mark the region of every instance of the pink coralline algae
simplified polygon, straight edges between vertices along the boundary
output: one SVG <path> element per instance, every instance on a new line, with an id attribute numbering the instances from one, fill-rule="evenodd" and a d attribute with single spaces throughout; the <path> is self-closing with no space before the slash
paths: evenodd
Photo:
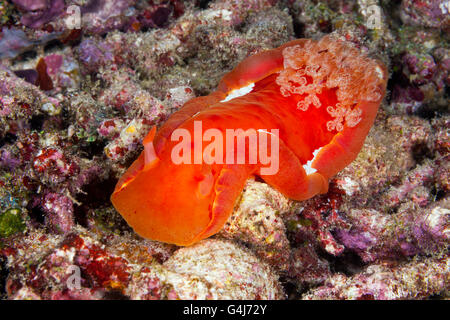
<path id="1" fill-rule="evenodd" d="M 438 258 L 421 259 L 399 266 L 377 265 L 372 265 L 363 272 L 352 277 L 348 277 L 341 274 L 337 274 L 328 279 L 323 286 L 313 289 L 302 298 L 307 299 L 347 299 L 360 300 L 422 299 L 435 294 L 439 294 L 443 287 L 448 289 L 449 280 L 449 256 Z"/>
<path id="2" fill-rule="evenodd" d="M 98 43 L 91 39 L 86 39 L 80 43 L 78 48 L 79 54 L 79 59 L 85 68 L 86 71 L 91 72 L 97 71 L 99 67 L 105 65 L 113 63 L 114 56 L 112 51 L 112 47 L 108 44 Z"/>
<path id="3" fill-rule="evenodd" d="M 316 197 L 306 202 L 299 208 L 297 212 L 294 211 L 290 218 L 289 224 L 290 224 L 297 242 L 309 241 L 311 237 L 316 238 L 320 247 L 330 254 L 337 256 L 341 254 L 345 249 L 343 245 L 336 241 L 331 231 L 337 228 L 347 229 L 349 225 L 347 221 L 343 219 L 339 213 L 339 209 L 342 204 L 342 197 L 343 191 L 332 184 L 329 191 L 326 195 Z"/>
<path id="4" fill-rule="evenodd" d="M 133 6 L 136 1 L 134 0 L 123 0 L 119 1 L 107 0 L 90 0 L 89 2 L 80 8 L 83 19 L 83 26 L 87 31 L 91 31 L 97 33 L 102 33 L 119 28 L 128 20 L 128 16 L 133 14 Z"/>
<path id="5" fill-rule="evenodd" d="M 349 230 L 341 230 L 336 231 L 337 239 L 344 244 L 346 248 L 356 251 L 365 262 L 370 262 L 383 259 L 392 259 L 400 255 L 409 256 L 415 255 L 419 253 L 425 254 L 431 252 L 444 250 L 449 242 L 450 230 L 450 212 L 448 208 L 437 206 L 435 208 L 424 210 L 407 210 L 392 215 L 388 215 L 372 210 L 352 210 L 347 215 L 348 220 L 351 222 L 352 226 Z M 447 207 L 448 204 L 441 204 Z"/>
<path id="6" fill-rule="evenodd" d="M 63 0 L 11 0 L 23 13 L 21 20 L 21 23 L 26 26 L 32 28 L 38 28 L 47 23 L 60 16 L 64 11 L 65 5 Z"/>
<path id="7" fill-rule="evenodd" d="M 268 265 L 259 261 L 251 252 L 233 243 L 215 240 L 209 240 L 192 247 L 178 250 L 173 254 L 170 247 L 153 243 L 139 243 L 129 237 L 125 245 L 123 239 L 111 235 L 106 244 L 99 242 L 96 236 L 79 229 L 77 234 L 72 233 L 64 237 L 35 234 L 38 238 L 28 237 L 0 251 L 3 255 L 7 256 L 11 269 L 11 273 L 7 280 L 6 289 L 10 299 L 107 299 L 114 296 L 148 300 L 159 299 L 278 299 L 284 296 L 276 276 Z M 40 259 L 39 263 L 30 263 L 29 259 Z M 33 243 L 37 240 L 43 245 L 38 247 Z M 195 260 L 196 268 L 191 267 Z M 80 277 L 74 280 L 76 273 Z"/>
<path id="8" fill-rule="evenodd" d="M 72 55 L 68 54 L 62 55 L 54 54 L 50 54 L 44 58 L 46 65 L 46 69 L 47 73 L 51 80 L 56 90 L 61 90 L 64 88 L 74 88 L 78 87 L 79 83 L 79 67 L 78 63 Z"/>
<path id="9" fill-rule="evenodd" d="M 449 16 L 450 10 L 448 2 L 444 0 L 430 0 L 426 1 L 410 0 L 403 0 L 401 7 L 401 17 L 403 21 L 408 24 L 437 28 L 441 28 L 448 31 L 450 27 L 450 20 Z"/>
<path id="10" fill-rule="evenodd" d="M 60 194 L 50 193 L 45 195 L 42 203 L 43 209 L 46 213 L 46 224 L 56 232 L 65 233 L 71 231 L 74 226 L 73 213 L 74 209 L 72 200 L 71 200 L 66 196 Z"/>
<path id="11" fill-rule="evenodd" d="M 38 175 L 42 176 L 51 183 L 56 183 L 61 182 L 74 174 L 78 173 L 79 167 L 58 150 L 53 148 L 45 148 L 40 150 L 39 150 L 33 160 L 33 167 L 35 171 Z"/>
<path id="12" fill-rule="evenodd" d="M 0 58 L 11 58 L 15 57 L 19 53 L 24 51 L 32 45 L 32 42 L 28 39 L 26 35 L 22 30 L 6 28 L 2 30 L 2 36 L 0 39 Z"/>
<path id="13" fill-rule="evenodd" d="M 80 8 L 82 16 L 83 30 L 88 33 L 103 34 L 109 31 L 118 29 L 133 32 L 148 28 L 161 28 L 167 26 L 173 18 L 178 18 L 184 11 L 184 6 L 183 2 L 178 0 L 142 2 L 134 0 L 123 0 L 119 1 L 109 0 L 90 0 Z M 137 11 L 137 7 L 141 9 Z"/>
<path id="14" fill-rule="evenodd" d="M 71 234 L 62 239 L 56 238 L 50 238 L 44 235 L 40 235 L 40 241 L 48 247 L 45 258 L 41 264 L 31 266 L 25 282 L 19 280 L 12 277 L 8 280 L 7 288 L 12 296 L 16 296 L 24 287 L 38 295 L 42 299 L 54 299 L 58 297 L 66 299 L 91 299 L 97 296 L 102 296 L 102 290 L 97 290 L 106 287 L 113 289 L 125 286 L 130 279 L 129 268 L 126 262 L 123 258 L 113 255 L 109 255 L 98 242 L 93 239 Z M 84 288 L 71 288 L 68 284 L 72 274 L 71 270 L 75 270 L 75 265 L 79 273 L 82 271 L 89 276 L 80 279 L 80 285 Z M 11 261 L 23 259 L 16 251 L 10 255 Z M 31 253 L 28 248 L 22 248 L 27 254 Z M 88 282 L 90 290 L 85 289 Z M 24 244 L 18 244 L 19 249 Z"/>
<path id="15" fill-rule="evenodd" d="M 0 2 L 0 299 L 431 299 L 449 299 L 450 189 L 450 118 L 448 114 L 448 89 L 450 84 L 449 1 L 293 0 L 206 1 L 154 0 L 17 0 Z M 151 127 L 161 125 L 190 99 L 211 93 L 224 75 L 247 57 L 298 38 L 318 39 L 328 34 L 350 43 L 388 66 L 388 93 L 356 159 L 331 180 L 327 193 L 305 201 L 291 201 L 259 179 L 248 179 L 224 228 L 212 238 L 184 248 L 139 238 L 108 201 L 118 179 L 142 151 L 142 141 Z M 78 9 L 81 20 L 71 20 Z"/>
<path id="16" fill-rule="evenodd" d="M 425 108 L 430 109 L 431 107 L 426 105 L 433 100 L 439 101 L 444 93 L 445 84 L 448 80 L 450 67 L 448 55 L 439 57 L 436 53 L 433 55 L 425 53 L 413 52 L 404 54 L 401 59 L 403 67 L 396 76 L 400 81 L 394 86 L 392 94 L 393 102 L 403 105 L 407 112 L 411 113 L 415 113 Z M 438 102 L 435 108 L 439 108 L 443 102 Z"/>

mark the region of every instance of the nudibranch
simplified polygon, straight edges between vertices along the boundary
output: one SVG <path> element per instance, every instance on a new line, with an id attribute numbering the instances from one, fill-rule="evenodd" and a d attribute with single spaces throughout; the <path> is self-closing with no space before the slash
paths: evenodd
<path id="1" fill-rule="evenodd" d="M 192 99 L 176 112 L 157 130 L 153 128 L 143 141 L 144 150 L 120 179 L 111 198 L 113 205 L 135 231 L 144 238 L 180 245 L 190 245 L 218 232 L 230 216 L 247 179 L 255 174 L 287 197 L 296 200 L 304 200 L 328 191 L 328 180 L 356 158 L 373 123 L 386 89 L 387 71 L 382 63 L 367 56 L 346 42 L 328 36 L 319 40 L 299 39 L 287 43 L 278 48 L 256 54 L 245 59 L 221 80 L 216 91 L 209 95 Z M 267 159 L 251 157 L 254 145 L 248 132 L 256 132 L 263 143 L 258 146 L 272 147 L 270 154 L 277 157 L 277 170 L 269 173 Z M 244 149 L 237 150 L 234 142 L 243 137 Z M 246 153 L 242 161 L 236 161 L 239 151 Z M 228 136 L 231 129 L 238 134 Z M 200 128 L 206 134 L 197 133 Z"/>

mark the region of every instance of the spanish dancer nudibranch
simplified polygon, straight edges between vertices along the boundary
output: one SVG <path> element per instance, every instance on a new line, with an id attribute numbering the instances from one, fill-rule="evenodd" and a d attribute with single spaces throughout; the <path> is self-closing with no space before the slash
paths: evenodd
<path id="1" fill-rule="evenodd" d="M 320 40 L 300 39 L 289 42 L 278 48 L 259 53 L 245 59 L 232 71 L 224 76 L 215 92 L 189 101 L 156 131 L 154 127 L 143 141 L 144 151 L 120 179 L 111 198 L 112 203 L 133 229 L 142 237 L 179 245 L 190 245 L 218 232 L 230 216 L 247 179 L 255 174 L 287 197 L 296 200 L 304 200 L 328 191 L 328 180 L 356 158 L 373 123 L 386 90 L 387 72 L 382 63 L 366 56 L 350 44 L 327 36 Z M 256 157 L 249 132 L 258 132 L 260 153 L 262 145 L 270 149 L 266 154 L 278 163 L 271 172 L 266 158 Z M 244 141 L 244 149 L 237 149 L 235 142 Z M 245 156 L 239 160 L 234 161 L 243 151 Z M 228 136 L 232 129 L 238 134 Z M 199 136 L 198 129 L 206 133 Z"/>

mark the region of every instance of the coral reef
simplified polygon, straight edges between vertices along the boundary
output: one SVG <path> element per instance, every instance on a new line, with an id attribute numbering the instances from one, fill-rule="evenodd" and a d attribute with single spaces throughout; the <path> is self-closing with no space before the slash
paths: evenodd
<path id="1" fill-rule="evenodd" d="M 277 276 L 266 263 L 259 261 L 251 252 L 233 243 L 219 240 L 207 240 L 194 246 L 174 251 L 172 247 L 154 242 L 138 240 L 131 237 L 109 236 L 106 243 L 97 235 L 75 226 L 74 232 L 63 237 L 55 235 L 46 235 L 39 231 L 12 244 L 1 252 L 7 256 L 12 269 L 6 285 L 7 295 L 12 299 L 110 299 L 114 298 L 149 299 L 282 299 L 284 295 Z"/>
<path id="2" fill-rule="evenodd" d="M 348 277 L 341 274 L 336 274 L 327 280 L 323 286 L 313 289 L 302 297 L 305 299 L 345 299 L 368 300 L 381 299 L 385 300 L 400 299 L 421 299 L 441 293 L 443 287 L 448 289 L 449 275 L 448 276 L 449 260 L 447 256 L 440 258 L 431 258 L 415 261 L 399 266 L 391 266 L 376 264 L 370 266 L 362 272 L 352 277 Z"/>
<path id="3" fill-rule="evenodd" d="M 448 260 L 450 218 L 449 195 L 450 120 L 448 110 L 450 76 L 448 1 L 302 0 L 203 1 L 81 0 L 0 0 L 0 285 L 0 297 L 6 299 L 286 299 L 413 299 L 448 298 L 450 270 Z M 208 94 L 217 87 L 218 81 L 246 57 L 297 38 L 318 38 L 331 33 L 384 62 L 389 71 L 388 93 L 359 155 L 352 163 L 331 180 L 328 193 L 303 202 L 290 201 L 261 181 L 249 180 L 235 206 L 234 212 L 220 233 L 191 247 L 182 248 L 138 238 L 112 206 L 109 198 L 118 179 L 142 150 L 142 140 L 152 126 L 159 125 L 191 98 Z"/>
<path id="4" fill-rule="evenodd" d="M 64 7 L 65 5 L 63 0 L 53 0 L 47 1 L 43 0 L 39 1 L 27 0 L 13 0 L 13 2 L 19 10 L 23 12 L 22 16 L 20 21 L 24 26 L 32 28 L 38 28 L 47 23 L 60 16 L 64 11 Z"/>

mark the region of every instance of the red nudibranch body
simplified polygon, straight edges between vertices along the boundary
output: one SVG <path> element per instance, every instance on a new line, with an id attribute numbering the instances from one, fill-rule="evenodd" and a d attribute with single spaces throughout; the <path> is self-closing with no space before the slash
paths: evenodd
<path id="1" fill-rule="evenodd" d="M 291 199 L 303 200 L 328 191 L 328 180 L 356 158 L 372 125 L 386 89 L 387 73 L 383 64 L 366 56 L 349 44 L 328 36 L 318 40 L 300 39 L 289 42 L 278 48 L 256 54 L 244 60 L 232 71 L 224 76 L 216 91 L 207 96 L 192 99 L 170 117 L 157 131 L 153 129 L 143 141 L 144 151 L 120 179 L 110 200 L 132 228 L 142 237 L 179 245 L 189 245 L 217 233 L 228 219 L 247 179 L 252 175 L 258 175 L 267 183 Z M 216 134 L 232 129 L 252 130 L 274 136 L 271 130 L 277 129 L 278 143 L 278 171 L 274 174 L 268 174 L 263 170 L 267 164 L 259 159 L 255 162 L 249 161 L 250 147 L 250 138 L 245 142 L 246 162 L 234 164 L 226 159 L 227 152 L 233 152 L 235 137 L 231 143 L 216 144 L 216 150 L 210 154 L 217 160 L 186 163 L 174 162 L 173 151 L 180 146 L 180 135 L 174 136 L 174 132 L 195 134 L 195 130 L 200 122 L 203 130 L 214 129 Z M 188 155 L 196 153 L 198 147 L 203 154 L 212 146 L 205 143 L 199 146 L 189 143 Z M 214 138 L 202 136 L 204 141 L 218 142 L 219 137 L 213 134 Z M 272 140 L 266 139 L 268 145 L 276 145 Z"/>

